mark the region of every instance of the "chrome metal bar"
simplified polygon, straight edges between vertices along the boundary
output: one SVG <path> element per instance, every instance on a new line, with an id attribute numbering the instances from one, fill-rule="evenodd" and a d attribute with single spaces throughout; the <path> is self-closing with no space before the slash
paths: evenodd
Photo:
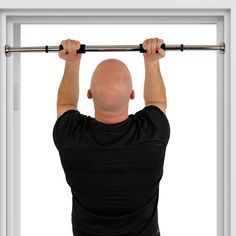
<path id="1" fill-rule="evenodd" d="M 117 51 L 135 51 L 144 52 L 146 51 L 142 48 L 142 44 L 138 45 L 87 45 L 81 44 L 81 51 L 77 51 L 78 53 L 93 52 L 97 52 L 108 51 L 112 52 Z M 167 45 L 163 44 L 162 47 L 165 50 L 178 50 L 182 51 L 187 50 L 218 50 L 222 52 L 220 53 L 224 53 L 225 49 L 225 45 L 226 44 L 222 43 L 218 45 L 182 45 L 184 44 L 176 45 Z M 57 52 L 63 49 L 62 45 L 58 46 L 43 46 L 21 47 L 11 47 L 8 45 L 5 46 L 5 52 L 7 56 L 11 53 L 16 52 L 47 52 L 45 53 L 52 52 Z"/>
<path id="2" fill-rule="evenodd" d="M 167 45 L 165 46 L 165 50 L 178 50 L 182 51 L 187 50 L 215 50 L 224 51 L 225 49 L 225 45 L 223 42 L 222 44 L 216 45 L 182 45 L 184 44 L 176 45 Z"/>
<path id="3" fill-rule="evenodd" d="M 98 51 L 96 52 L 103 51 L 139 51 L 140 49 L 140 45 L 93 45 L 89 46 L 90 45 L 86 46 L 85 47 L 85 51 L 95 52 Z"/>

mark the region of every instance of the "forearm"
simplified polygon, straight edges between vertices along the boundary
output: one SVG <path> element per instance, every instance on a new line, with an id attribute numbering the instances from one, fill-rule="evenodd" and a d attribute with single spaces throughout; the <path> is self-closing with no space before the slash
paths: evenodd
<path id="1" fill-rule="evenodd" d="M 144 97 L 145 105 L 150 104 L 161 104 L 166 107 L 167 105 L 166 91 L 163 79 L 161 75 L 160 67 L 160 63 L 159 60 L 155 60 L 157 61 L 153 61 L 149 62 L 145 61 L 145 74 L 144 93 Z"/>
<path id="2" fill-rule="evenodd" d="M 65 62 L 65 68 L 63 78 L 61 82 L 59 87 L 58 92 L 57 104 L 60 105 L 69 105 L 77 107 L 78 100 L 79 96 L 79 74 L 80 62 L 76 61 L 74 62 Z"/>

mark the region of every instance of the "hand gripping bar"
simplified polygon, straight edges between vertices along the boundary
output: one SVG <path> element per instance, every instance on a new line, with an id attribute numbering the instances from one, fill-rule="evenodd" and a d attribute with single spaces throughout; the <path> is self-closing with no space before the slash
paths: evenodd
<path id="1" fill-rule="evenodd" d="M 95 52 L 100 52 L 104 51 L 108 52 L 127 51 L 139 51 L 140 53 L 144 53 L 148 52 L 144 49 L 142 44 L 135 46 L 137 45 L 102 45 L 86 46 L 85 44 L 81 44 L 79 50 L 77 50 L 77 53 Z M 162 44 L 161 47 L 164 51 L 166 49 L 165 46 L 165 44 Z M 63 46 L 61 44 L 59 47 L 59 50 L 63 50 Z"/>

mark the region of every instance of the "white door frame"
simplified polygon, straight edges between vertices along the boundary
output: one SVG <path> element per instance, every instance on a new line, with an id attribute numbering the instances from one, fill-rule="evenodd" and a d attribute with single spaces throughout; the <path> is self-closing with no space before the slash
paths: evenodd
<path id="1" fill-rule="evenodd" d="M 231 127 L 236 121 L 232 121 L 230 115 L 232 105 L 236 103 L 236 98 L 233 102 L 230 90 L 231 78 L 233 67 L 230 60 L 230 11 L 222 9 L 215 10 L 203 9 L 199 10 L 191 9 L 186 10 L 182 9 L 174 10 L 147 9 L 143 10 L 128 9 L 117 10 L 111 9 L 75 10 L 33 10 L 10 10 L 0 11 L 0 29 L 1 27 L 0 40 L 1 51 L 0 58 L 0 110 L 1 114 L 0 121 L 0 193 L 0 236 L 20 236 L 20 103 L 19 99 L 20 87 L 20 54 L 13 54 L 7 58 L 4 53 L 4 48 L 6 44 L 19 46 L 20 40 L 20 25 L 24 23 L 45 24 L 61 23 L 71 24 L 75 23 L 82 24 L 94 24 L 98 23 L 115 24 L 166 24 L 193 23 L 191 24 L 208 23 L 217 24 L 217 43 L 225 42 L 226 46 L 226 50 L 224 55 L 218 53 L 217 60 L 218 65 L 217 78 L 217 236 L 235 236 L 236 228 L 233 223 L 236 209 L 232 209 L 231 206 L 236 204 L 236 198 L 232 198 L 232 190 L 235 193 L 236 179 L 232 179 L 231 172 L 236 172 L 236 165 L 232 166 L 232 158 L 236 151 L 232 149 L 233 144 L 231 139 L 232 131 Z"/>

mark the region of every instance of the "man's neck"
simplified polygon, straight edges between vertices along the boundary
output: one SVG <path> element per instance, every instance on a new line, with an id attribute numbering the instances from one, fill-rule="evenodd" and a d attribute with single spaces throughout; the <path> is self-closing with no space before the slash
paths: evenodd
<path id="1" fill-rule="evenodd" d="M 114 124 L 119 123 L 127 119 L 128 117 L 128 112 L 124 113 L 119 115 L 110 113 L 108 114 L 101 114 L 97 112 L 95 112 L 95 119 L 100 122 L 107 124 Z"/>

